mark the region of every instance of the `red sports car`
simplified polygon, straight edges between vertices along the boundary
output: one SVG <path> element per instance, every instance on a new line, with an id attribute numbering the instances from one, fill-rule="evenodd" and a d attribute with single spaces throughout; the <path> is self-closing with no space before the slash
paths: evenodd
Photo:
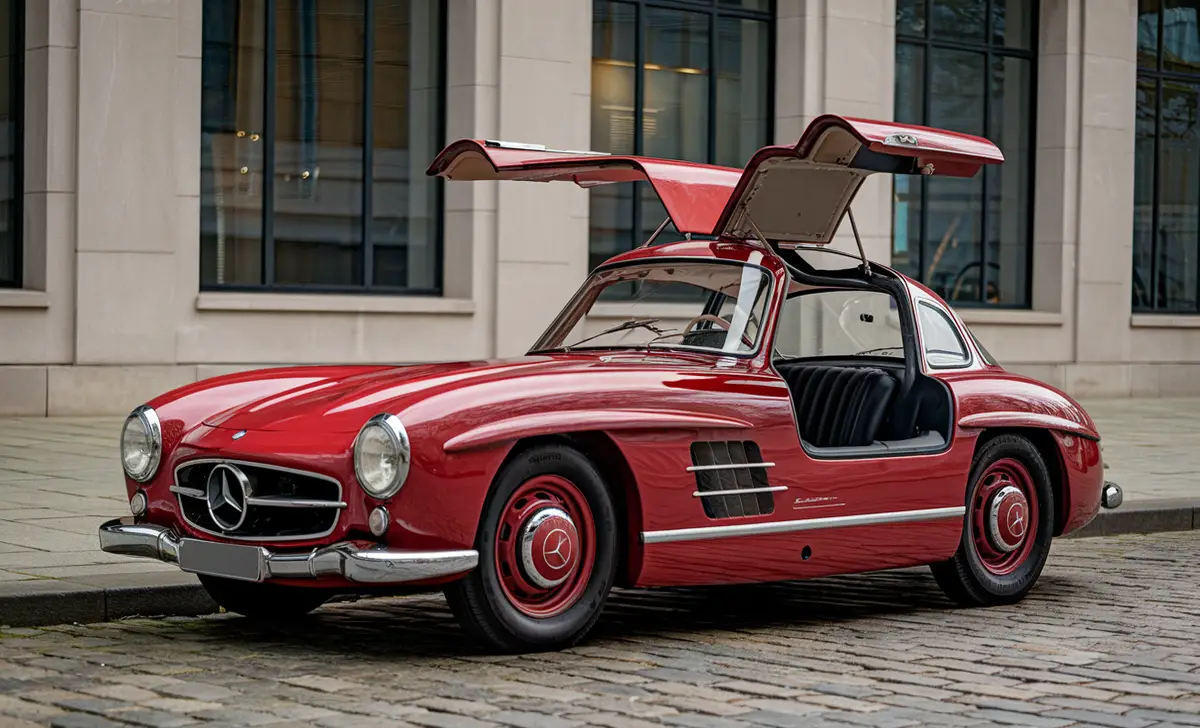
<path id="1" fill-rule="evenodd" d="M 213 378 L 166 393 L 132 412 L 121 431 L 121 456 L 133 516 L 104 523 L 98 532 L 104 551 L 161 559 L 196 574 L 218 604 L 246 616 L 277 618 L 310 612 L 334 595 L 441 589 L 465 628 L 498 651 L 555 649 L 578 642 L 598 619 L 611 588 L 768 582 L 927 564 L 948 597 L 965 606 L 1010 603 L 1028 594 L 1046 562 L 1052 539 L 1088 524 L 1101 506 L 1119 506 L 1122 491 L 1103 480 L 1100 436 L 1082 407 L 1059 390 L 1000 368 L 951 309 L 929 289 L 884 266 L 827 248 L 865 177 L 873 173 L 970 177 L 1003 155 L 986 139 L 933 129 L 829 115 L 815 119 L 796 145 L 761 148 L 743 170 L 651 158 L 554 151 L 531 145 L 463 140 L 441 151 L 427 173 L 453 180 L 571 181 L 582 186 L 647 180 L 658 194 L 681 241 L 646 244 L 598 266 L 525 357 L 515 359 L 398 366 L 311 366 L 264 370 Z"/>

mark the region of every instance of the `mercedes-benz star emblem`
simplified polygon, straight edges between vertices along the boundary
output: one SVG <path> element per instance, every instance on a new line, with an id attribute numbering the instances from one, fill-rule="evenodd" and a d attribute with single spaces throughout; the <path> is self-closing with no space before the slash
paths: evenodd
<path id="1" fill-rule="evenodd" d="M 1009 509 L 1007 517 L 1007 525 L 1009 530 L 1015 537 L 1019 538 L 1023 537 L 1026 531 L 1026 526 L 1024 510 L 1021 505 L 1016 504 Z"/>
<path id="2" fill-rule="evenodd" d="M 216 525 L 226 532 L 235 531 L 242 525 L 246 517 L 247 507 L 246 501 L 251 492 L 248 477 L 236 466 L 222 462 L 213 468 L 206 481 L 206 497 L 209 513 Z"/>
<path id="3" fill-rule="evenodd" d="M 572 552 L 570 536 L 561 528 L 556 528 L 547 535 L 543 543 L 542 555 L 547 566 L 556 571 L 563 569 L 570 561 Z"/>

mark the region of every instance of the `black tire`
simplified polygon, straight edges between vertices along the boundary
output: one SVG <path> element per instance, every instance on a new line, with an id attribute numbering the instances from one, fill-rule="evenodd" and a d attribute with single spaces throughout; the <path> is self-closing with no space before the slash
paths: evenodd
<path id="1" fill-rule="evenodd" d="M 249 618 L 261 620 L 268 619 L 276 620 L 302 617 L 325 603 L 332 596 L 324 590 L 236 580 L 208 575 L 198 575 L 201 584 L 216 603 L 227 611 L 239 614 Z"/>
<path id="2" fill-rule="evenodd" d="M 974 458 L 967 490 L 963 534 L 958 550 L 950 560 L 931 565 L 931 570 L 940 588 L 953 601 L 962 606 L 994 606 L 1018 602 L 1028 594 L 1041 574 L 1048 557 L 1053 537 L 1054 519 L 1054 502 L 1049 471 L 1039 451 L 1028 439 L 1015 435 L 999 435 L 984 444 Z M 1037 500 L 1036 529 L 1030 551 L 1011 573 L 999 575 L 985 567 L 977 546 L 973 510 L 976 493 L 983 485 L 982 478 L 993 465 L 1007 459 L 1016 460 L 1025 467 L 1032 482 L 1032 491 Z"/>
<path id="3" fill-rule="evenodd" d="M 535 446 L 517 454 L 499 473 L 484 505 L 475 542 L 480 564 L 466 576 L 443 589 L 448 603 L 464 630 L 494 650 L 507 653 L 546 651 L 566 648 L 579 642 L 598 620 L 615 579 L 618 549 L 618 517 L 612 496 L 594 464 L 582 453 L 564 444 L 555 443 Z M 497 531 L 510 498 L 524 483 L 543 475 L 559 476 L 569 481 L 585 499 L 590 510 L 595 536 L 595 551 L 591 570 L 580 597 L 562 612 L 548 617 L 533 617 L 518 609 L 504 592 L 496 552 Z"/>

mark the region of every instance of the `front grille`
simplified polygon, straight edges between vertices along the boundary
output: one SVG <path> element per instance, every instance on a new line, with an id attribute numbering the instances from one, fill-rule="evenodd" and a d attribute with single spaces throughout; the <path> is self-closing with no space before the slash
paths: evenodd
<path id="1" fill-rule="evenodd" d="M 333 531 L 344 507 L 341 484 L 328 476 L 243 461 L 216 459 L 189 461 L 177 467 L 172 491 L 176 493 L 182 515 L 189 525 L 206 533 L 236 540 L 300 540 L 324 537 Z M 217 467 L 221 469 L 210 488 L 210 476 Z M 221 475 L 227 485 L 223 490 Z"/>
<path id="2" fill-rule="evenodd" d="M 754 441 L 711 441 L 691 443 L 692 464 L 698 468 L 718 468 L 714 469 L 698 469 L 694 471 L 698 494 L 746 490 L 752 492 L 724 495 L 700 496 L 706 516 L 713 519 L 736 517 L 766 515 L 774 511 L 774 499 L 768 481 L 760 449 Z"/>

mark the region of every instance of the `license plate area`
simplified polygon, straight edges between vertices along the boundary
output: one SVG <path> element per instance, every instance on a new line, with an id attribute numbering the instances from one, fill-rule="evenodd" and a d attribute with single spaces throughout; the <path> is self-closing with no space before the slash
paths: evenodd
<path id="1" fill-rule="evenodd" d="M 178 547 L 178 564 L 180 569 L 187 572 L 217 576 L 246 581 L 264 581 L 267 571 L 264 550 L 257 546 L 222 543 L 190 539 L 182 539 Z"/>

